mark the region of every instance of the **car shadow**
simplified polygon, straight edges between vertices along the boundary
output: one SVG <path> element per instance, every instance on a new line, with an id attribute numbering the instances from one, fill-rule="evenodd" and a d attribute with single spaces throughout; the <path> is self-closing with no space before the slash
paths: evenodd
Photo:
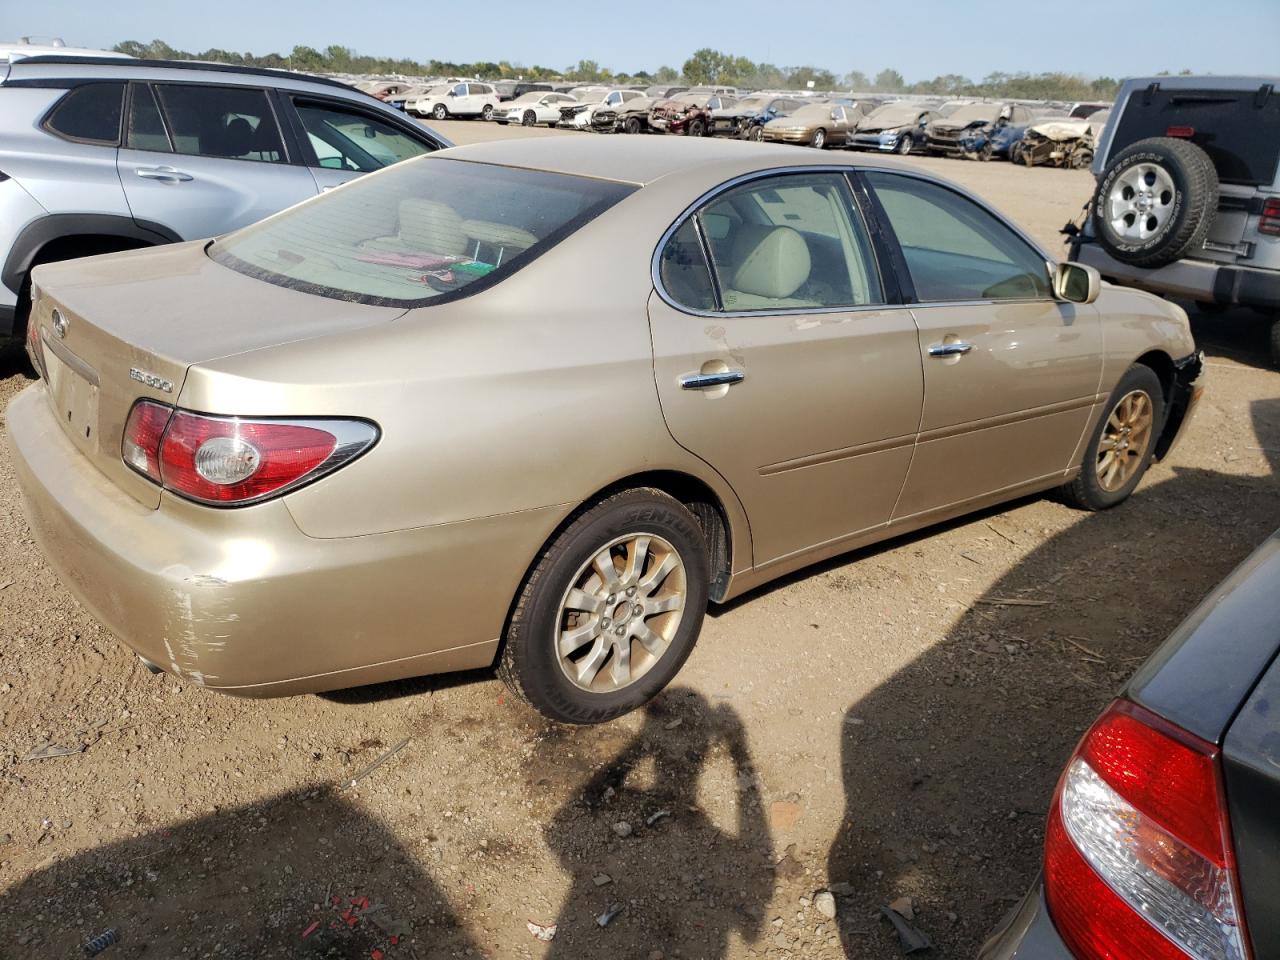
<path id="1" fill-rule="evenodd" d="M 1044 820 L 1057 778 L 1079 736 L 1178 622 L 1280 523 L 1280 399 L 1255 401 L 1251 409 L 1259 445 L 1267 455 L 1271 476 L 1261 477 L 1175 467 L 1170 478 L 1141 486 L 1129 502 L 1113 510 L 1089 515 L 1041 545 L 985 591 L 991 602 L 972 605 L 930 650 L 848 708 L 842 728 L 841 764 L 846 811 L 828 856 L 829 881 L 840 888 L 840 935 L 847 958 L 890 956 L 897 951 L 895 934 L 887 923 L 869 920 L 882 905 L 909 896 L 916 924 L 932 938 L 939 957 L 972 957 L 988 931 L 1022 894 L 1039 870 Z"/>
<path id="2" fill-rule="evenodd" d="M 1220 310 L 1207 309 L 1191 302 L 1176 301 L 1187 311 L 1196 343 L 1211 358 L 1228 359 L 1256 369 L 1273 370 L 1269 344 L 1270 327 L 1274 320 L 1248 308 L 1238 307 Z"/>
<path id="3" fill-rule="evenodd" d="M 422 868 L 420 859 L 378 820 L 344 798 L 339 790 L 327 788 L 294 791 L 248 806 L 224 810 L 57 860 L 0 894 L 0 930 L 4 930 L 3 955 L 35 958 L 83 956 L 82 945 L 108 930 L 116 931 L 119 941 L 102 955 L 109 958 L 212 956 L 232 958 L 303 957 L 367 958 L 382 955 L 388 960 L 472 955 L 477 948 L 448 908 L 445 893 Z M 46 836 L 59 829 L 56 823 L 47 826 Z"/>

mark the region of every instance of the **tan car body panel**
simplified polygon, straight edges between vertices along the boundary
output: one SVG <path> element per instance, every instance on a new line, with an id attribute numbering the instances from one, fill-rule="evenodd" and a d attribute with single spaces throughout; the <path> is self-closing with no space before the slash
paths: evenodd
<path id="1" fill-rule="evenodd" d="M 32 529 L 71 590 L 110 629 L 150 661 L 211 687 L 251 696 L 318 690 L 491 663 L 514 596 L 539 550 L 573 511 L 604 489 L 638 475 L 667 472 L 696 478 L 717 496 L 730 532 L 729 597 L 823 557 L 1062 481 L 1078 468 L 1080 439 L 1100 415 L 1101 401 L 1133 359 L 1155 349 L 1177 359 L 1194 351 L 1184 319 L 1152 297 L 1107 287 L 1091 308 L 1043 302 L 704 316 L 676 309 L 654 291 L 651 265 L 661 239 L 683 212 L 725 182 L 772 168 L 873 166 L 907 171 L 891 160 L 865 164 L 777 147 L 685 138 L 557 138 L 447 150 L 447 156 L 648 184 L 496 286 L 451 303 L 405 310 L 342 303 L 251 280 L 211 262 L 198 244 L 43 267 L 35 275 L 46 295 L 33 316 L 48 344 L 53 304 L 72 313 L 64 349 L 92 351 L 106 408 L 128 409 L 121 390 L 227 416 L 363 416 L 381 425 L 381 439 L 367 454 L 323 480 L 257 506 L 218 511 L 163 493 L 119 464 L 119 423 L 90 458 L 59 419 L 43 381 L 26 389 L 8 408 L 9 435 Z M 721 393 L 680 390 L 678 378 L 711 364 L 738 365 L 748 378 Z M 958 364 L 924 358 L 931 339 L 960 333 L 987 340 Z M 127 379 L 135 362 L 175 382 L 175 393 L 162 395 Z M 1000 392 L 971 390 L 955 373 L 966 368 L 1000 384 Z M 991 467 L 1022 456 L 1020 471 Z"/>

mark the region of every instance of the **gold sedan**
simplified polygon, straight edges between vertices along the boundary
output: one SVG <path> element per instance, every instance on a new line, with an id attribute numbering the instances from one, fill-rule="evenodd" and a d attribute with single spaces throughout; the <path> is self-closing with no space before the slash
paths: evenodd
<path id="1" fill-rule="evenodd" d="M 453 148 L 373 174 L 223 238 L 44 266 L 35 270 L 28 348 L 41 378 L 12 401 L 6 418 L 30 525 L 70 591 L 150 664 L 212 689 L 251 697 L 306 692 L 495 664 L 513 690 L 551 718 L 601 722 L 639 706 L 669 683 L 691 651 L 707 608 L 801 566 L 1014 497 L 1059 487 L 1085 510 L 1114 506 L 1131 494 L 1149 463 L 1168 452 L 1196 396 L 1199 362 L 1183 311 L 1150 295 L 1102 285 L 1090 267 L 1056 263 L 1013 225 L 958 188 L 900 165 L 728 142 L 666 138 L 555 138 Z"/>

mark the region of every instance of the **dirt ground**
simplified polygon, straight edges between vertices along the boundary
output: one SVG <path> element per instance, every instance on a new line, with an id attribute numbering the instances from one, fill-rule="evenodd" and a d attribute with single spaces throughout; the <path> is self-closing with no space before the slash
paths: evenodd
<path id="1" fill-rule="evenodd" d="M 103 957 L 586 958 L 891 958 L 900 950 L 879 906 L 907 896 L 938 957 L 966 958 L 1037 873 L 1046 803 L 1072 744 L 1136 666 L 1196 602 L 1280 522 L 1280 375 L 1266 366 L 1262 326 L 1244 313 L 1195 319 L 1209 362 L 1209 393 L 1183 445 L 1151 473 L 1128 504 L 1104 515 L 1087 515 L 1038 497 L 827 562 L 713 611 L 683 675 L 647 711 L 597 729 L 557 728 L 513 702 L 489 672 L 263 702 L 230 699 L 146 670 L 71 599 L 35 548 L 20 510 L 9 450 L 0 444 L 0 958 L 74 957 L 87 938 L 113 927 L 120 939 Z M 1059 227 L 1078 212 L 1092 185 L 1087 173 L 918 159 L 986 196 L 1056 251 Z M 439 125 L 456 141 L 529 132 L 471 122 Z M 30 382 L 13 360 L 0 373 L 0 407 Z M 526 922 L 559 925 L 552 943 L 535 940 Z M 837 894 L 834 920 L 813 899 L 824 889 Z M 67 756 L 25 760 L 47 744 L 73 750 Z M 981 598 L 1036 600 L 1035 606 L 979 604 Z M 604 928 L 595 919 L 615 903 L 624 909 Z"/>

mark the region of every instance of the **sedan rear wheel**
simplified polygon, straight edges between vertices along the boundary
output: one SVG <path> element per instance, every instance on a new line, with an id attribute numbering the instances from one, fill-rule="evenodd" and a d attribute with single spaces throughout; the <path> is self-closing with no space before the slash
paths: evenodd
<path id="1" fill-rule="evenodd" d="M 692 649 L 705 612 L 709 581 L 706 544 L 697 520 L 682 504 L 656 489 L 637 489 L 616 494 L 584 510 L 546 547 L 526 581 L 507 629 L 498 673 L 515 694 L 552 719 L 572 723 L 601 723 L 643 705 L 671 681 Z"/>
<path id="2" fill-rule="evenodd" d="M 1128 498 L 1142 478 L 1153 457 L 1157 439 L 1164 423 L 1164 407 L 1163 390 L 1159 379 L 1149 367 L 1136 365 L 1128 370 L 1112 393 L 1106 413 L 1096 427 L 1085 452 L 1080 475 L 1063 489 L 1065 497 L 1076 506 L 1095 511 L 1112 507 Z"/>

